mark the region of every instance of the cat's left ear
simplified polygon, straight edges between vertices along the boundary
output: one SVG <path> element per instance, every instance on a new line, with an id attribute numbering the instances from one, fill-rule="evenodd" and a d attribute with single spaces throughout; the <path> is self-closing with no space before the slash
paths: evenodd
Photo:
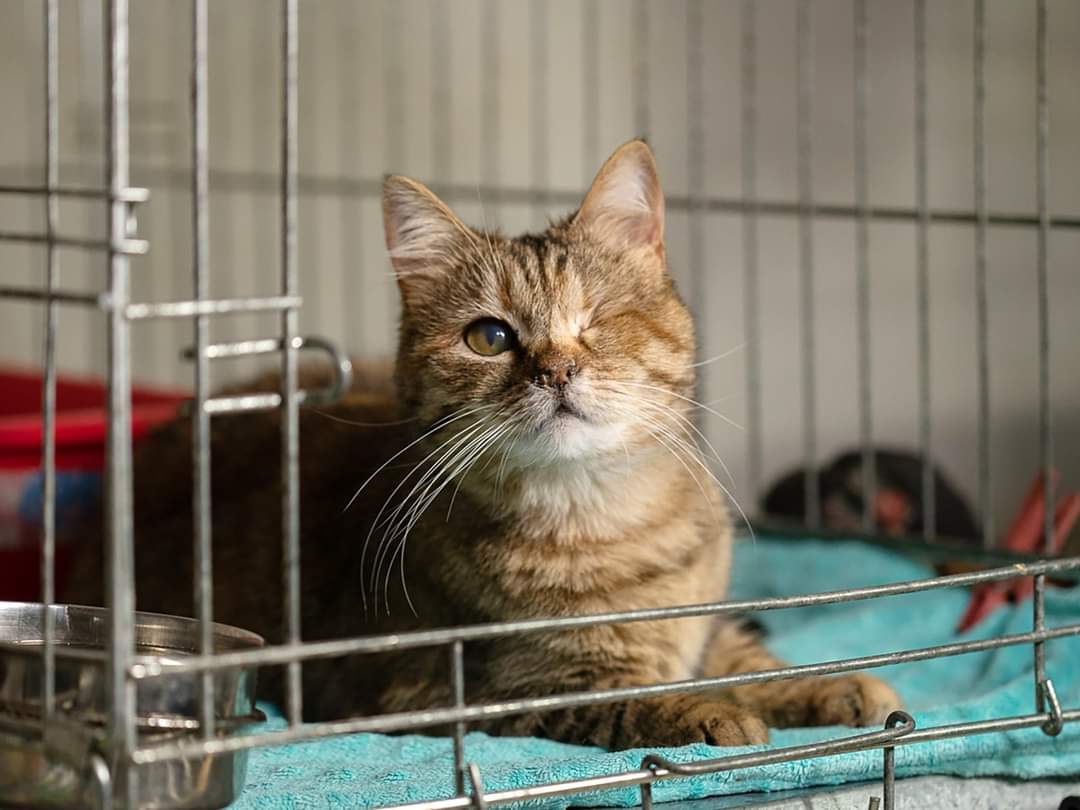
<path id="1" fill-rule="evenodd" d="M 607 161 L 598 173 L 574 221 L 576 227 L 587 229 L 591 236 L 615 252 L 647 248 L 653 249 L 662 259 L 665 204 L 652 151 L 643 140 L 634 140 L 623 145 Z"/>
<path id="2" fill-rule="evenodd" d="M 424 185 L 407 177 L 395 175 L 385 178 L 383 189 L 383 212 L 385 241 L 403 296 L 407 299 L 424 280 L 453 265 L 463 252 L 476 238 L 475 234 L 432 192 Z"/>

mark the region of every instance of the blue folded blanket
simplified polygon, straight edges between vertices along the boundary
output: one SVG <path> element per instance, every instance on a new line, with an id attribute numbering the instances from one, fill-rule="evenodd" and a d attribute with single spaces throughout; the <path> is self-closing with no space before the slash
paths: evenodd
<path id="1" fill-rule="evenodd" d="M 453 796 L 451 741 L 433 737 L 361 734 L 252 752 L 246 786 L 234 808 L 366 808 Z M 769 647 L 795 665 L 953 642 L 954 628 L 968 601 L 968 590 L 928 591 L 869 601 L 761 613 L 758 617 L 770 631 Z M 1016 647 L 884 668 L 876 672 L 894 686 L 921 728 L 1033 712 L 1034 691 L 1031 646 Z M 927 577 L 928 569 L 884 550 L 855 543 L 761 540 L 738 543 L 731 598 L 751 598 L 834 590 Z M 1048 738 L 1038 728 L 899 747 L 896 752 L 897 775 L 933 774 L 1030 778 L 1080 775 L 1080 726 L 1067 727 L 1058 738 Z M 644 751 L 609 752 L 537 739 L 495 738 L 472 732 L 466 738 L 466 757 L 480 767 L 486 791 L 614 773 L 638 768 Z M 757 791 L 770 791 L 881 778 L 881 751 L 870 751 L 661 782 L 653 788 L 657 802 Z M 1064 708 L 1080 706 L 1080 637 L 1071 637 L 1047 643 L 1047 669 Z M 573 806 L 629 806 L 639 803 L 639 790 L 630 787 L 531 803 L 550 809 Z M 1031 629 L 1031 603 L 995 612 L 965 638 L 1024 632 Z M 1046 622 L 1051 626 L 1080 622 L 1080 590 L 1049 590 Z M 771 744 L 786 747 L 851 732 L 838 728 L 774 731 Z M 687 761 L 729 754 L 737 750 L 700 745 L 657 751 L 672 759 Z M 272 728 L 283 725 L 278 715 L 269 721 Z"/>

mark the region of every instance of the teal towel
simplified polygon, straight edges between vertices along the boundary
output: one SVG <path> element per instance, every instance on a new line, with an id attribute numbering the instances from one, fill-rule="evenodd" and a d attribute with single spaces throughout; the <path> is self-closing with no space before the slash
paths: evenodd
<path id="1" fill-rule="evenodd" d="M 451 741 L 432 737 L 364 734 L 252 752 L 246 787 L 235 808 L 365 808 L 453 796 Z M 765 612 L 757 616 L 769 628 L 769 647 L 785 659 L 796 664 L 894 651 L 956 641 L 953 630 L 970 596 L 967 590 L 942 590 L 829 606 Z M 876 672 L 894 686 L 921 728 L 1032 712 L 1034 696 L 1031 646 L 1016 646 L 987 652 L 882 668 Z M 738 544 L 731 598 L 780 596 L 917 579 L 929 575 L 928 569 L 890 552 L 856 543 L 765 540 Z M 1075 724 L 1053 739 L 1036 729 L 990 734 L 897 748 L 896 757 L 898 775 L 934 774 L 1030 778 L 1080 775 L 1080 726 Z M 638 768 L 645 750 L 611 753 L 538 739 L 502 739 L 471 732 L 466 739 L 466 758 L 479 766 L 488 791 L 615 773 Z M 757 791 L 770 791 L 881 778 L 882 752 L 864 752 L 661 782 L 653 788 L 656 801 L 669 801 Z M 1080 638 L 1072 637 L 1047 643 L 1047 669 L 1064 708 L 1080 706 Z M 636 787 L 552 799 L 533 804 L 547 808 L 636 805 L 641 797 Z M 1031 622 L 1031 602 L 995 612 L 965 638 L 1029 631 Z M 1049 589 L 1046 619 L 1051 626 L 1080 622 L 1080 588 L 1072 591 Z M 771 744 L 784 747 L 853 732 L 846 728 L 774 731 Z M 700 744 L 658 752 L 684 762 L 734 753 Z M 269 725 L 282 727 L 279 715 Z"/>

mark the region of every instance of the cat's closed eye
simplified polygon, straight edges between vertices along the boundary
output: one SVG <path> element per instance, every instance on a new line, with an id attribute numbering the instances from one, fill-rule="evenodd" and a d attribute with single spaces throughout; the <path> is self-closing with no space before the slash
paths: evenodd
<path id="1" fill-rule="evenodd" d="M 483 356 L 495 356 L 513 348 L 516 343 L 516 336 L 512 328 L 504 322 L 493 318 L 486 318 L 475 321 L 465 330 L 464 338 L 466 343 L 472 351 Z"/>

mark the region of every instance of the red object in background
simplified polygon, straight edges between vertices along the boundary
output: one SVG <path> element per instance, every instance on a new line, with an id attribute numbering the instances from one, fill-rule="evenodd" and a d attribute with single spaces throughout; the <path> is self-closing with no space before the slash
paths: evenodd
<path id="1" fill-rule="evenodd" d="M 0 600 L 33 601 L 40 599 L 40 470 L 43 436 L 41 412 L 42 378 L 39 372 L 0 370 Z M 56 421 L 57 520 L 60 530 L 66 513 L 65 494 L 74 490 L 85 500 L 88 486 L 103 468 L 107 430 L 105 384 L 96 381 L 58 376 Z M 132 392 L 132 437 L 137 441 L 154 426 L 175 416 L 178 404 L 189 397 L 184 393 L 135 387 Z M 61 585 L 71 559 L 72 546 L 58 543 L 56 554 L 56 584 Z"/>
<path id="2" fill-rule="evenodd" d="M 1033 553 L 1038 551 L 1044 536 L 1043 532 L 1046 498 L 1053 498 L 1059 478 L 1058 471 L 1052 470 L 1048 487 L 1044 476 L 1038 476 L 1032 485 L 1019 512 L 1004 539 L 1004 547 L 1011 551 Z M 958 632 L 969 630 L 1000 606 L 1007 603 L 1019 604 L 1031 596 L 1034 590 L 1033 580 L 1027 577 L 1017 580 L 986 583 L 974 588 L 968 607 L 957 628 Z M 1080 518 L 1080 493 L 1071 493 L 1060 500 L 1054 510 L 1052 546 L 1050 553 L 1055 554 L 1060 550 L 1073 527 Z"/>

